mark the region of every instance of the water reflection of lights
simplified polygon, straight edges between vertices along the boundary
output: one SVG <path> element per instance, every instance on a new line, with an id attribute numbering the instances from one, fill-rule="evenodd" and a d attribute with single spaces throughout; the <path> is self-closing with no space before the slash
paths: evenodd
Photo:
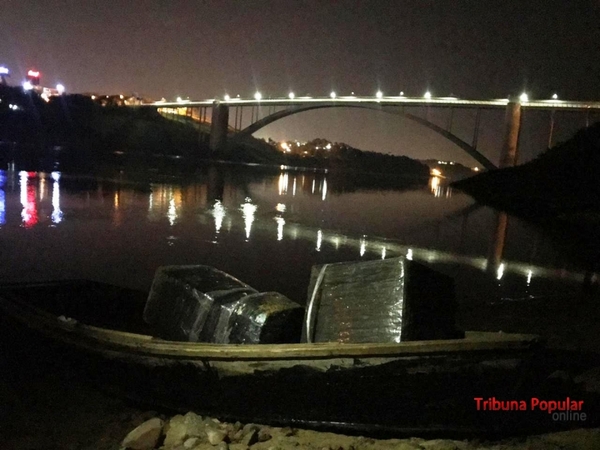
<path id="1" fill-rule="evenodd" d="M 255 219 L 255 214 L 257 209 L 256 205 L 252 204 L 252 200 L 250 198 L 246 198 L 245 203 L 241 205 L 240 210 L 241 210 L 245 225 L 246 239 L 247 241 L 250 237 L 251 229 L 253 223 Z"/>
<path id="2" fill-rule="evenodd" d="M 52 177 L 54 181 L 53 183 L 52 196 L 52 202 L 53 210 L 51 215 L 51 219 L 53 223 L 57 224 L 61 222 L 63 218 L 63 214 L 60 208 L 60 188 L 59 184 L 60 176 L 60 172 L 52 172 Z"/>
<path id="3" fill-rule="evenodd" d="M 285 172 L 280 174 L 279 179 L 279 183 L 278 187 L 279 195 L 283 195 L 287 194 L 288 185 L 289 179 L 288 174 L 289 173 Z"/>
<path id="4" fill-rule="evenodd" d="M 217 199 L 214 204 L 211 210 L 211 214 L 213 215 L 215 222 L 215 230 L 218 235 L 222 226 L 223 220 L 226 214 L 226 210 L 221 201 Z"/>
<path id="5" fill-rule="evenodd" d="M 148 219 L 154 221 L 166 217 L 172 227 L 177 221 L 180 215 L 180 211 L 182 206 L 182 193 L 181 188 L 162 184 L 152 184 L 149 196 L 148 211 Z"/>
<path id="6" fill-rule="evenodd" d="M 4 189 L 6 180 L 5 170 L 0 170 L 0 225 L 4 225 L 6 223 L 5 204 L 5 193 Z"/>
<path id="7" fill-rule="evenodd" d="M 24 171 L 19 172 L 20 180 L 20 198 L 23 209 L 21 215 L 23 224 L 27 228 L 34 226 L 38 221 L 36 202 L 36 196 L 35 187 L 31 184 L 28 183 L 29 173 Z M 35 174 L 32 174 L 33 177 Z"/>
<path id="8" fill-rule="evenodd" d="M 313 179 L 312 183 L 312 187 L 311 192 L 313 195 L 315 191 L 315 179 Z"/>
<path id="9" fill-rule="evenodd" d="M 441 177 L 436 176 L 431 176 L 429 183 L 430 190 L 436 198 L 444 197 L 449 198 L 452 196 L 452 188 L 449 186 L 443 185 Z"/>
<path id="10" fill-rule="evenodd" d="M 282 217 L 276 217 L 275 219 L 277 223 L 277 240 L 280 241 L 283 239 L 283 233 L 284 229 L 285 221 Z"/>
<path id="11" fill-rule="evenodd" d="M 46 191 L 46 178 L 44 173 L 40 173 L 39 176 L 40 181 L 39 190 L 39 199 L 41 203 L 44 200 Z"/>
<path id="12" fill-rule="evenodd" d="M 293 187 L 292 194 L 294 196 L 296 195 L 296 191 L 297 177 L 294 177 L 293 183 Z"/>
<path id="13" fill-rule="evenodd" d="M 167 213 L 167 217 L 169 221 L 169 223 L 172 227 L 174 225 L 178 217 L 175 202 L 175 200 L 172 196 L 169 201 L 169 205 Z"/>
<path id="14" fill-rule="evenodd" d="M 327 193 L 327 183 L 326 179 L 324 179 L 322 185 L 322 200 L 325 201 Z"/>
<path id="15" fill-rule="evenodd" d="M 497 271 L 497 280 L 501 280 L 504 274 L 505 266 L 505 264 L 503 263 L 501 263 L 498 268 Z"/>
<path id="16" fill-rule="evenodd" d="M 367 244 L 366 240 L 364 237 L 360 239 L 360 248 L 359 252 L 361 257 L 365 255 Z"/>
<path id="17" fill-rule="evenodd" d="M 438 190 L 441 182 L 440 178 L 436 176 L 432 176 L 429 183 L 431 192 L 437 197 Z"/>
<path id="18" fill-rule="evenodd" d="M 339 249 L 340 243 L 340 237 L 338 235 L 334 235 L 331 241 L 334 246 L 335 246 L 336 250 Z"/>
<path id="19" fill-rule="evenodd" d="M 0 189 L 0 225 L 4 225 L 6 222 L 5 201 L 5 193 L 3 189 Z"/>
<path id="20" fill-rule="evenodd" d="M 285 212 L 286 210 L 286 205 L 281 203 L 278 203 L 275 208 L 277 211 L 281 212 Z"/>
<path id="21" fill-rule="evenodd" d="M 321 251 L 323 240 L 331 243 L 337 248 L 343 246 L 347 248 L 355 248 L 362 258 L 370 248 L 378 252 L 381 258 L 385 258 L 404 254 L 408 260 L 438 264 L 455 264 L 469 266 L 483 272 L 488 271 L 488 259 L 484 257 L 476 257 L 430 249 L 418 248 L 401 244 L 388 240 L 370 239 L 365 235 L 357 238 L 334 232 L 330 232 L 301 225 L 297 223 L 288 223 L 282 217 L 278 216 L 274 218 L 277 228 L 277 239 L 282 240 L 287 236 L 294 240 L 301 239 L 310 241 L 316 238 L 316 250 Z M 530 283 L 534 273 L 536 277 L 547 278 L 554 278 L 558 275 L 561 279 L 576 282 L 581 282 L 585 276 L 581 273 L 562 270 L 558 273 L 556 269 L 539 266 L 533 266 L 529 263 L 523 263 L 516 261 L 504 261 L 498 268 L 495 274 L 499 281 L 507 273 L 521 275 Z M 251 199 L 246 198 L 246 203 L 242 204 L 240 208 L 245 225 L 246 238 L 249 239 L 252 226 L 266 231 L 273 229 L 273 221 L 266 222 L 254 219 L 258 207 L 251 203 Z M 229 231 L 232 226 L 232 216 L 228 214 L 227 227 Z"/>

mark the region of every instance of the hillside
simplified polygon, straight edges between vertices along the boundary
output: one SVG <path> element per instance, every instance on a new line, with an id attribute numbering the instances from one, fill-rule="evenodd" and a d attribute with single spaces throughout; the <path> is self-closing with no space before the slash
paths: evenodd
<path id="1" fill-rule="evenodd" d="M 480 202 L 488 204 L 510 212 L 533 218 L 555 218 L 569 220 L 576 217 L 600 215 L 600 184 L 598 180 L 600 173 L 600 122 L 579 131 L 571 139 L 548 150 L 532 161 L 517 167 L 495 170 L 480 174 L 471 178 L 453 183 L 453 186 L 466 192 Z"/>
<path id="2" fill-rule="evenodd" d="M 0 147 L 10 149 L 1 153 L 5 160 L 18 159 L 31 162 L 32 166 L 39 160 L 51 158 L 58 152 L 76 166 L 92 166 L 97 162 L 120 155 L 121 159 L 145 159 L 161 157 L 199 161 L 216 160 L 234 162 L 364 171 L 370 172 L 409 175 L 422 179 L 428 179 L 429 171 L 426 165 L 405 156 L 395 156 L 374 152 L 367 152 L 342 144 L 327 152 L 317 152 L 309 154 L 286 154 L 267 142 L 256 138 L 232 139 L 226 149 L 217 153 L 209 152 L 206 129 L 199 131 L 196 123 L 166 118 L 151 108 L 134 108 L 111 105 L 103 106 L 89 97 L 81 95 L 64 95 L 50 98 L 47 102 L 34 92 L 25 92 L 20 88 L 0 85 Z"/>

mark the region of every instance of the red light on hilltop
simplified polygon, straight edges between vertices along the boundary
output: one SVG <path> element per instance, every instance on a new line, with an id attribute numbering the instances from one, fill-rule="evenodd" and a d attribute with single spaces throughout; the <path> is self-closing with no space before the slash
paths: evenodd
<path id="1" fill-rule="evenodd" d="M 31 84 L 32 85 L 38 86 L 40 83 L 40 72 L 35 70 L 29 70 L 27 73 L 27 79 Z"/>

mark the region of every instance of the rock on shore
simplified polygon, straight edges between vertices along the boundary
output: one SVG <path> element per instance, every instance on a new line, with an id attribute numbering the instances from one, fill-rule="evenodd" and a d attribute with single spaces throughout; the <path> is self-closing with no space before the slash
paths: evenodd
<path id="1" fill-rule="evenodd" d="M 464 441 L 441 439 L 428 440 L 417 438 L 380 440 L 299 429 L 272 427 L 254 424 L 226 423 L 210 417 L 202 417 L 192 412 L 182 415 L 177 415 L 165 420 L 155 417 L 145 421 L 129 433 L 122 442 L 121 449 L 144 450 L 289 450 L 293 449 L 320 450 L 490 450 L 505 450 L 512 449 L 531 450 L 556 449 L 591 450 L 600 448 L 600 429 L 583 429 L 508 440 L 498 442 Z"/>

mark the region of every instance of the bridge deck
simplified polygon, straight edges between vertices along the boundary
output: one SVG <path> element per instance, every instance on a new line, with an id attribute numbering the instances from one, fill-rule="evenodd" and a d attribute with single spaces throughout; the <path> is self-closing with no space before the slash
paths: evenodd
<path id="1" fill-rule="evenodd" d="M 385 97 L 381 98 L 367 97 L 339 96 L 335 98 L 297 97 L 293 99 L 285 98 L 269 98 L 260 100 L 233 98 L 229 100 L 211 99 L 201 101 L 159 102 L 149 103 L 141 106 L 164 107 L 187 107 L 212 106 L 215 101 L 232 106 L 283 106 L 287 107 L 309 105 L 348 105 L 365 104 L 395 107 L 410 106 L 421 107 L 425 106 L 477 108 L 492 109 L 505 109 L 508 103 L 509 99 L 475 100 L 470 100 L 451 97 L 440 97 L 427 99 L 420 97 Z M 551 99 L 521 102 L 522 107 L 526 108 L 543 109 L 551 110 L 555 109 L 576 110 L 600 110 L 600 101 L 575 101 Z"/>

